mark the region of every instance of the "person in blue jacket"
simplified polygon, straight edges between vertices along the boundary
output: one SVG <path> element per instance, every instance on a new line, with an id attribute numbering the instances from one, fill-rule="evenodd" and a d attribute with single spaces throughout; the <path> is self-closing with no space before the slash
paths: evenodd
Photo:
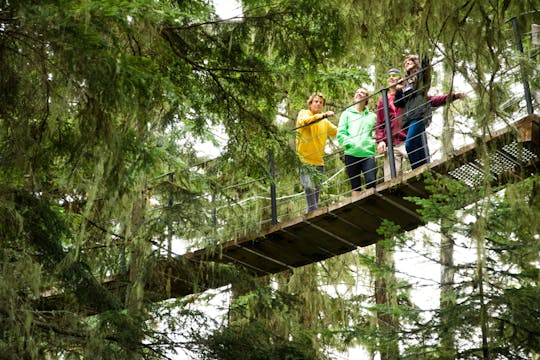
<path id="1" fill-rule="evenodd" d="M 339 143 L 344 149 L 346 170 L 351 184 L 352 196 L 358 196 L 362 189 L 361 175 L 364 175 L 366 188 L 371 188 L 376 186 L 376 174 L 375 147 L 374 133 L 376 121 L 376 114 L 370 111 L 367 106 L 369 94 L 367 90 L 363 88 L 358 88 L 355 93 L 354 98 L 355 105 L 348 108 L 341 114 L 338 126 L 337 139 Z"/>

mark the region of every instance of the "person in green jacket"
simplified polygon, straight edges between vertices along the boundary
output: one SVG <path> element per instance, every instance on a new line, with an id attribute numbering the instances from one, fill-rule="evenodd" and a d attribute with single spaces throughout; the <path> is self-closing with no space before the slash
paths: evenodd
<path id="1" fill-rule="evenodd" d="M 367 106 L 369 94 L 367 90 L 363 88 L 358 88 L 355 93 L 354 98 L 356 105 L 348 108 L 341 114 L 338 126 L 337 138 L 339 143 L 344 149 L 346 170 L 351 184 L 352 192 L 352 196 L 358 196 L 361 191 L 361 175 L 364 175 L 366 188 L 370 188 L 375 187 L 377 170 L 374 156 L 376 147 L 375 144 L 374 135 L 376 120 L 376 114 L 370 111 Z"/>

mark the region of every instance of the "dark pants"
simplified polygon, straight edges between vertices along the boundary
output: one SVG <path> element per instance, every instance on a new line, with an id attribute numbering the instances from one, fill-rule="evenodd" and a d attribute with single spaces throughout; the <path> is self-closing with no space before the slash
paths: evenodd
<path id="1" fill-rule="evenodd" d="M 421 119 L 415 119 L 410 122 L 408 128 L 407 136 L 405 142 L 405 146 L 412 169 L 418 168 L 422 165 L 429 163 L 429 153 L 426 134 L 425 129 L 424 121 Z"/>
<path id="2" fill-rule="evenodd" d="M 306 214 L 314 210 L 318 209 L 318 204 L 320 192 L 320 178 L 315 175 L 306 172 L 300 175 L 301 182 L 304 186 L 305 193 L 307 205 L 306 210 Z M 324 166 L 313 166 L 312 168 L 322 174 L 324 171 Z"/>
<path id="3" fill-rule="evenodd" d="M 361 174 L 364 173 L 366 188 L 371 188 L 376 186 L 376 163 L 374 157 L 357 157 L 349 155 L 345 155 L 345 162 L 346 168 L 349 178 L 351 185 L 351 189 L 354 191 L 361 191 Z"/>

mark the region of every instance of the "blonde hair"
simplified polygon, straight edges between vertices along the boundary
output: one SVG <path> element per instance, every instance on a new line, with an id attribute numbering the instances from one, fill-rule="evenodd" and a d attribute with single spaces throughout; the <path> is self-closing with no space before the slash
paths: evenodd
<path id="1" fill-rule="evenodd" d="M 320 97 L 322 99 L 323 105 L 324 106 L 326 102 L 326 100 L 322 94 L 320 93 L 314 93 L 308 98 L 307 103 L 307 104 L 308 109 L 315 98 L 316 97 Z"/>

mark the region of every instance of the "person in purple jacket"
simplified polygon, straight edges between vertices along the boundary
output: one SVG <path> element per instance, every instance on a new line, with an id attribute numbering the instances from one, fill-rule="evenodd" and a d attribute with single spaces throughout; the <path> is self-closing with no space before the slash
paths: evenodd
<path id="1" fill-rule="evenodd" d="M 412 169 L 417 168 L 425 164 L 429 163 L 429 152 L 425 130 L 427 125 L 431 122 L 432 112 L 432 108 L 442 106 L 455 100 L 464 98 L 464 93 L 454 93 L 438 96 L 427 96 L 430 85 L 429 65 L 421 67 L 418 55 L 410 55 L 405 58 L 404 63 L 404 67 L 406 74 L 406 78 L 397 85 L 393 103 L 397 107 L 403 109 L 402 122 L 407 134 L 405 141 L 405 146 Z"/>
<path id="2" fill-rule="evenodd" d="M 393 68 L 388 71 L 389 76 L 387 80 L 389 88 L 387 95 L 389 109 L 388 110 L 390 121 L 390 129 L 392 140 L 395 165 L 396 175 L 399 176 L 402 174 L 402 168 L 403 158 L 407 158 L 407 153 L 405 149 L 405 141 L 407 133 L 402 127 L 402 109 L 396 107 L 393 103 L 395 94 L 396 86 L 401 79 L 401 73 L 399 69 Z M 391 177 L 390 162 L 388 153 L 387 136 L 387 132 L 384 113 L 383 99 L 381 98 L 378 103 L 376 114 L 377 115 L 376 124 L 375 138 L 377 145 L 376 149 L 378 154 L 384 154 L 384 163 L 383 168 L 385 181 L 389 181 Z"/>

